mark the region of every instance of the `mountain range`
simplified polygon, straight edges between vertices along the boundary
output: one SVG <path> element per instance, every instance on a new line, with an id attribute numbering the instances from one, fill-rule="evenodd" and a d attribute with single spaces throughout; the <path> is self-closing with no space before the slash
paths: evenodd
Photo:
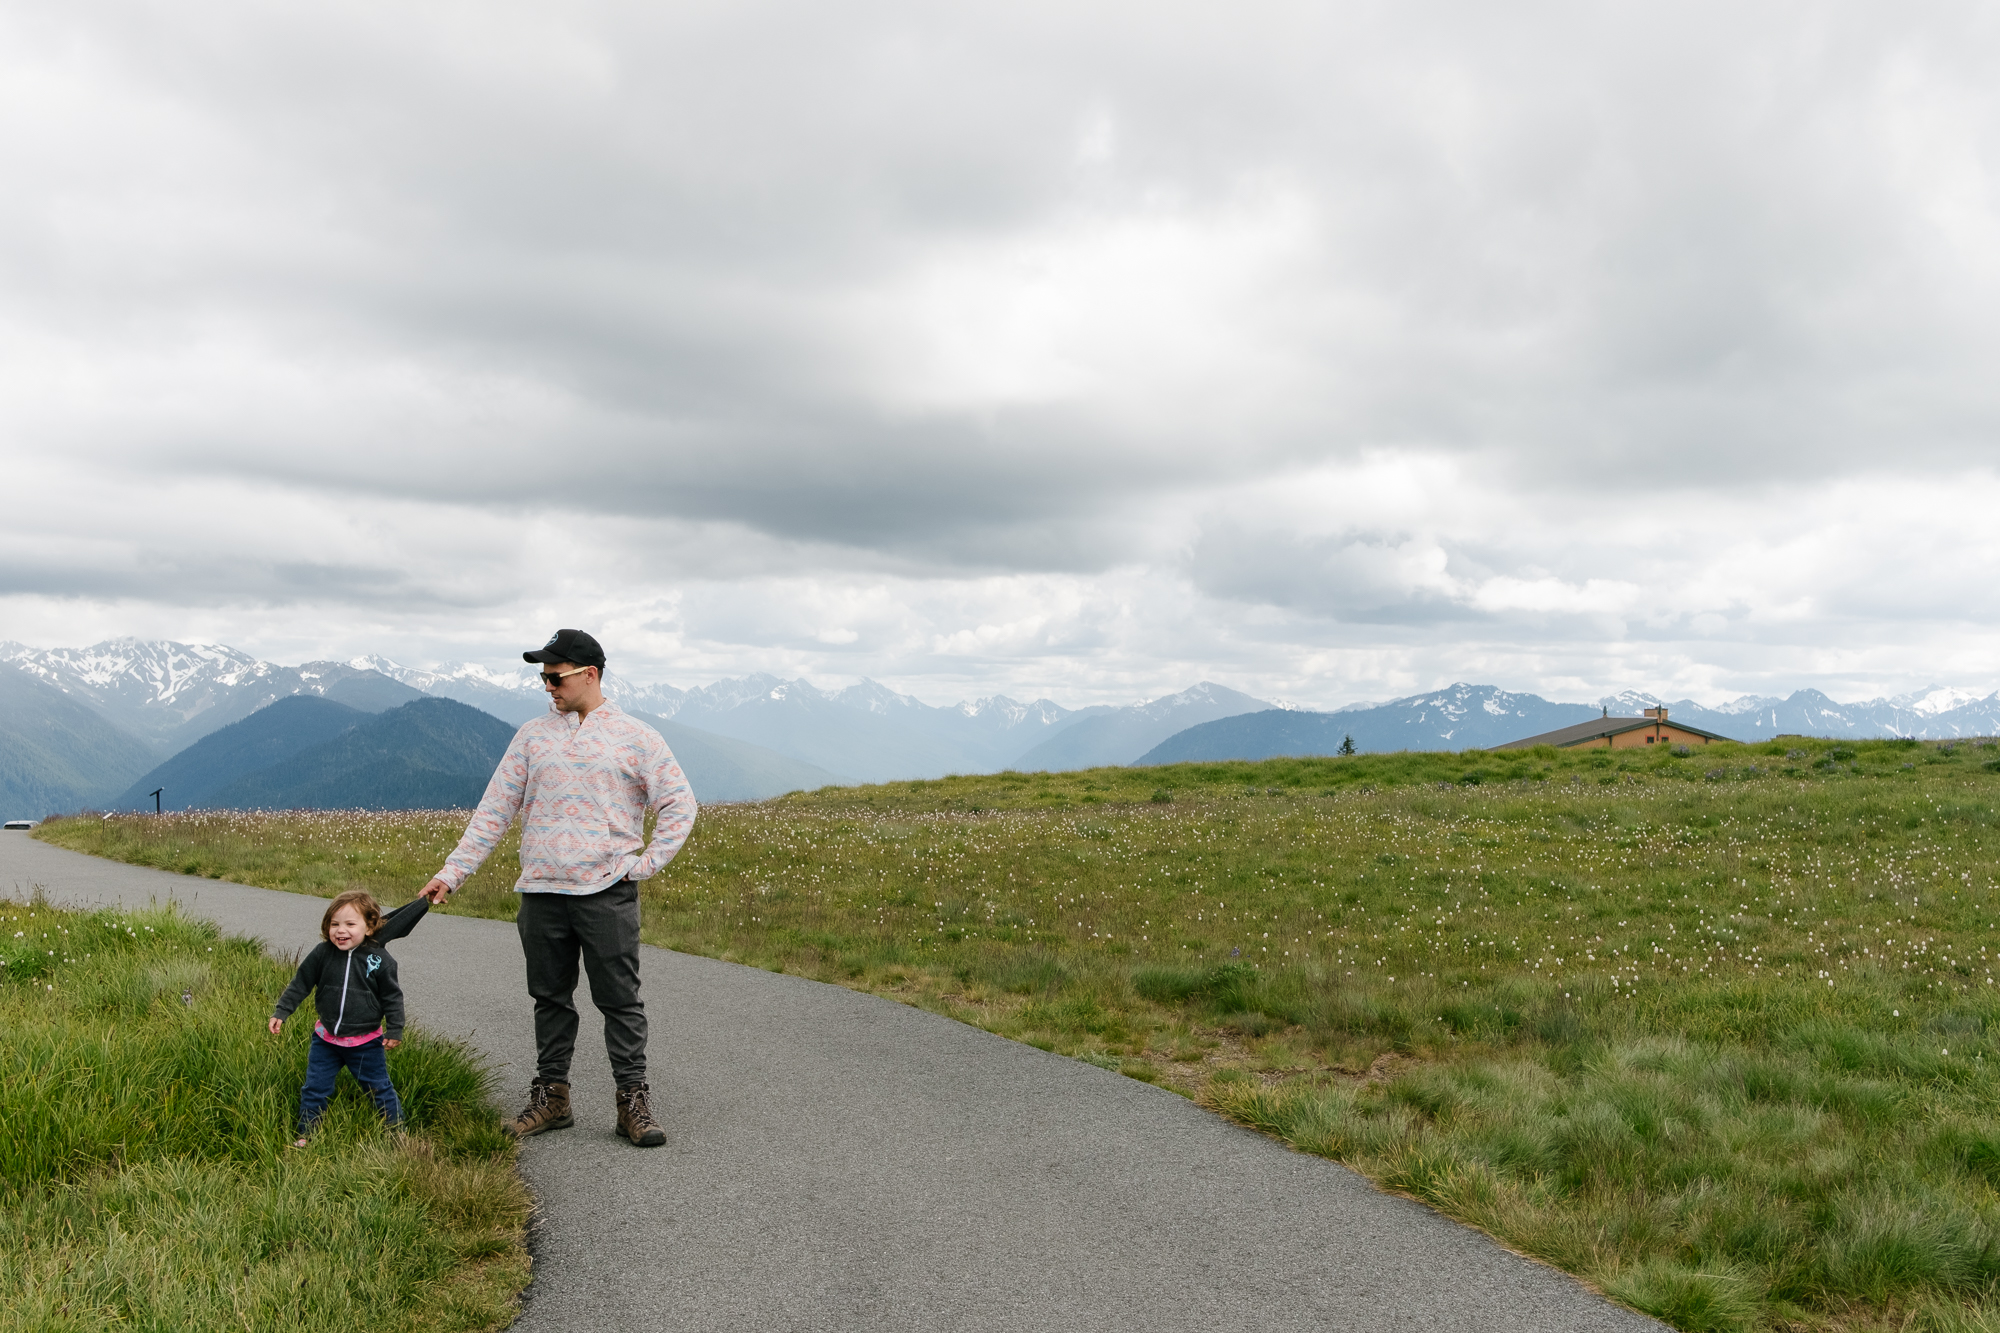
<path id="1" fill-rule="evenodd" d="M 1645 708 L 1666 706 L 1672 719 L 1737 740 L 1752 741 L 1783 735 L 1946 738 L 2000 734 L 2000 692 L 1981 697 L 1970 691 L 1936 687 L 1902 696 L 1842 705 L 1817 690 L 1800 690 L 1785 698 L 1747 696 L 1713 709 L 1685 700 L 1669 703 L 1635 690 L 1601 698 L 1595 705 L 1561 703 L 1487 686 L 1458 683 L 1439 691 L 1327 712 L 1269 710 L 1208 722 L 1172 736 L 1140 757 L 1138 765 L 1333 754 L 1350 735 L 1358 752 L 1488 748 L 1609 713 L 1635 717 Z"/>
<path id="2" fill-rule="evenodd" d="M 766 748 L 854 780 L 873 782 L 992 771 L 1002 768 L 1051 769 L 1126 764 L 1174 733 L 1196 723 L 1272 707 L 1269 703 L 1205 681 L 1177 694 L 1127 707 L 1092 706 L 1072 711 L 1045 699 L 1024 704 L 1003 695 L 938 707 L 867 680 L 834 692 L 801 680 L 758 674 L 688 689 L 627 683 L 614 669 L 606 678 L 606 694 L 624 708 Z M 511 676 L 455 663 L 431 671 L 412 670 L 380 657 L 351 662 L 418 689 L 468 702 L 504 718 L 525 720 L 547 708 L 533 671 Z"/>
<path id="3" fill-rule="evenodd" d="M 1011 768 L 1034 770 L 1335 751 L 1348 734 L 1361 751 L 1484 748 L 1609 712 L 1630 715 L 1662 701 L 1631 691 L 1582 705 L 1463 683 L 1421 695 L 1321 712 L 1279 707 L 1211 682 L 1132 706 L 1067 709 L 1045 698 L 1024 704 L 1003 695 L 937 707 L 868 680 L 839 690 L 758 674 L 691 688 L 629 682 L 613 668 L 606 694 L 662 731 L 702 801 L 749 800 L 827 784 L 919 778 Z M 302 799 L 306 793 L 368 795 L 347 785 L 335 750 L 280 781 L 266 772 L 325 746 L 372 744 L 369 719 L 397 714 L 393 729 L 421 736 L 409 704 L 450 699 L 512 728 L 548 709 L 532 668 L 501 672 L 466 663 L 417 670 L 377 656 L 285 667 L 224 647 L 118 638 L 86 648 L 38 650 L 0 642 L 0 810 L 9 818 L 91 806 L 148 807 L 155 787 L 169 804 Z M 1685 699 L 1667 705 L 1673 719 L 1746 741 L 1779 734 L 1945 737 L 2000 733 L 2000 695 L 1937 686 L 1908 695 L 1843 704 L 1811 689 L 1778 698 L 1750 695 L 1709 709 Z M 446 793 L 446 788 L 407 774 L 391 783 L 385 767 L 382 791 Z M 461 715 L 451 734 L 479 728 Z"/>
<path id="4" fill-rule="evenodd" d="M 54 686 L 30 674 L 0 665 L 0 818 L 37 817 L 47 812 L 72 810 L 100 802 L 153 764 L 156 755 L 142 741 Z"/>
<path id="5" fill-rule="evenodd" d="M 352 722 L 328 738 L 301 747 L 270 764 L 228 776 L 197 804 L 215 808 L 258 809 L 442 809 L 475 807 L 516 729 L 491 715 L 450 699 L 421 698 L 374 715 L 351 709 Z M 342 720 L 325 712 L 343 705 L 304 695 L 281 701 L 196 743 L 193 750 L 223 741 L 227 733 L 251 727 L 273 711 L 286 710 L 302 732 L 318 735 Z M 275 728 L 266 725 L 264 741 Z"/>
<path id="6" fill-rule="evenodd" d="M 1096 706 L 1071 711 L 1043 698 L 1026 704 L 1001 696 L 937 707 L 869 680 L 838 690 L 757 674 L 694 688 L 634 684 L 613 670 L 605 681 L 608 696 L 663 731 L 702 800 L 747 800 L 826 784 L 930 777 L 1011 767 L 1066 768 L 1128 763 L 1187 725 L 1271 706 L 1267 702 L 1209 683 L 1128 708 Z M 64 763 L 21 748 L 17 776 L 0 781 L 0 804 L 32 813 L 112 803 L 137 808 L 155 787 L 173 791 L 162 798 L 214 801 L 220 785 L 139 776 L 282 698 L 310 696 L 366 714 L 381 713 L 425 697 L 454 699 L 516 726 L 548 708 L 533 670 L 501 672 L 463 663 L 416 670 L 377 656 L 283 667 L 225 647 L 123 639 L 79 649 L 36 650 L 0 643 L 0 675 L 7 664 L 45 689 L 11 708 L 0 698 L 0 738 L 42 714 L 111 724 L 74 734 Z M 237 735 L 229 742 L 251 752 L 273 741 Z"/>
<path id="7" fill-rule="evenodd" d="M 121 638 L 78 649 L 31 650 L 14 643 L 0 644 L 0 659 L 70 696 L 145 743 L 159 759 L 178 751 L 202 736 L 247 716 L 280 698 L 309 692 L 371 713 L 422 698 L 425 693 L 366 667 L 327 661 L 288 667 L 265 662 L 228 647 Z"/>
<path id="8" fill-rule="evenodd" d="M 420 684 L 444 684 L 508 728 L 547 711 L 546 696 L 529 670 L 510 678 L 465 668 L 457 677 L 390 668 L 419 682 L 407 683 L 377 669 L 372 659 L 281 667 L 224 647 L 126 639 L 81 649 L 31 650 L 14 643 L 0 644 L 0 808 L 33 816 L 81 808 L 151 808 L 156 787 L 167 808 L 272 803 L 290 791 L 262 787 L 256 800 L 225 785 L 356 725 L 370 715 L 449 693 L 418 688 Z M 786 791 L 854 781 L 847 776 L 763 747 L 634 710 L 666 735 L 700 801 L 758 800 Z M 385 784 L 374 805 L 395 796 Z M 201 744 L 229 733 L 221 748 Z M 669 707 L 677 707 L 680 691 L 668 690 Z M 265 717 L 279 702 L 295 706 Z M 309 700 L 327 707 L 296 708 Z M 247 732 L 231 729 L 255 719 Z"/>
<path id="9" fill-rule="evenodd" d="M 1290 710 L 1267 710 L 1190 727 L 1150 749 L 1135 762 L 1144 765 L 1227 759 L 1262 759 L 1281 755 L 1334 754 L 1351 734 L 1357 751 L 1365 752 L 1484 748 L 1598 716 L 1600 707 L 1549 702 L 1537 696 L 1511 693 L 1494 687 L 1458 684 L 1436 693 L 1331 713 Z"/>
<path id="10" fill-rule="evenodd" d="M 158 808 L 177 811 L 195 808 L 231 807 L 234 802 L 216 797 L 234 784 L 268 770 L 281 770 L 291 758 L 332 740 L 374 716 L 321 696 L 303 694 L 279 699 L 242 720 L 209 733 L 144 774 L 108 805 L 115 810 Z"/>
<path id="11" fill-rule="evenodd" d="M 428 697 L 373 715 L 312 694 L 279 699 L 245 719 L 206 735 L 145 774 L 109 805 L 115 810 L 222 808 L 453 808 L 474 806 L 517 727 L 455 700 Z M 638 713 L 638 717 L 663 733 L 700 801 L 755 800 L 789 790 L 839 783 L 838 777 L 772 752 Z"/>

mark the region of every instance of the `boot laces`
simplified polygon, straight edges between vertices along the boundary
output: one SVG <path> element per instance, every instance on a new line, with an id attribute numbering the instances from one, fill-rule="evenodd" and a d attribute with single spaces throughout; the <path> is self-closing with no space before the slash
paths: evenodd
<path id="1" fill-rule="evenodd" d="M 650 1110 L 648 1089 L 643 1085 L 626 1090 L 621 1094 L 625 1099 L 628 1116 L 633 1124 L 643 1127 L 651 1127 L 656 1123 Z"/>

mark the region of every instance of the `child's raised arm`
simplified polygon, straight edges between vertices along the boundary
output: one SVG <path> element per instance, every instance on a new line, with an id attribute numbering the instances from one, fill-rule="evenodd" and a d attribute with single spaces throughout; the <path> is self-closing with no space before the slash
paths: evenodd
<path id="1" fill-rule="evenodd" d="M 385 943 L 409 934 L 428 912 L 431 906 L 430 899 L 421 896 L 387 914 L 370 937 L 378 943 Z"/>

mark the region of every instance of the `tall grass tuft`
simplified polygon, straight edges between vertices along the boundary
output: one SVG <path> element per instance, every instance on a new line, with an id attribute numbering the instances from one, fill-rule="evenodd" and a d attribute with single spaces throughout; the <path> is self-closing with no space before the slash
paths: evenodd
<path id="1" fill-rule="evenodd" d="M 523 1237 L 528 1202 L 487 1101 L 487 1078 L 466 1050 L 415 1029 L 390 1057 L 411 1133 L 398 1141 L 386 1135 L 366 1098 L 346 1087 L 303 1152 L 288 1148 L 304 1066 L 305 1029 L 272 1038 L 262 1024 L 287 972 L 248 943 L 170 911 L 69 913 L 35 902 L 0 901 L 0 1238 L 0 1327 L 490 1329 L 507 1321 L 528 1273 Z"/>

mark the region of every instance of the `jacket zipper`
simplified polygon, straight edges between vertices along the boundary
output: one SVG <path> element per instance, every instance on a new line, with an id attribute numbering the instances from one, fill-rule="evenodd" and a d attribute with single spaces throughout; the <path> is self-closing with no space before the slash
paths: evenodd
<path id="1" fill-rule="evenodd" d="M 344 1012 L 348 989 L 348 982 L 351 971 L 351 966 L 353 951 L 346 951 L 346 960 L 343 972 L 343 981 L 340 1004 L 333 1032 L 337 1037 L 340 1033 L 341 1024 L 344 1019 Z"/>

